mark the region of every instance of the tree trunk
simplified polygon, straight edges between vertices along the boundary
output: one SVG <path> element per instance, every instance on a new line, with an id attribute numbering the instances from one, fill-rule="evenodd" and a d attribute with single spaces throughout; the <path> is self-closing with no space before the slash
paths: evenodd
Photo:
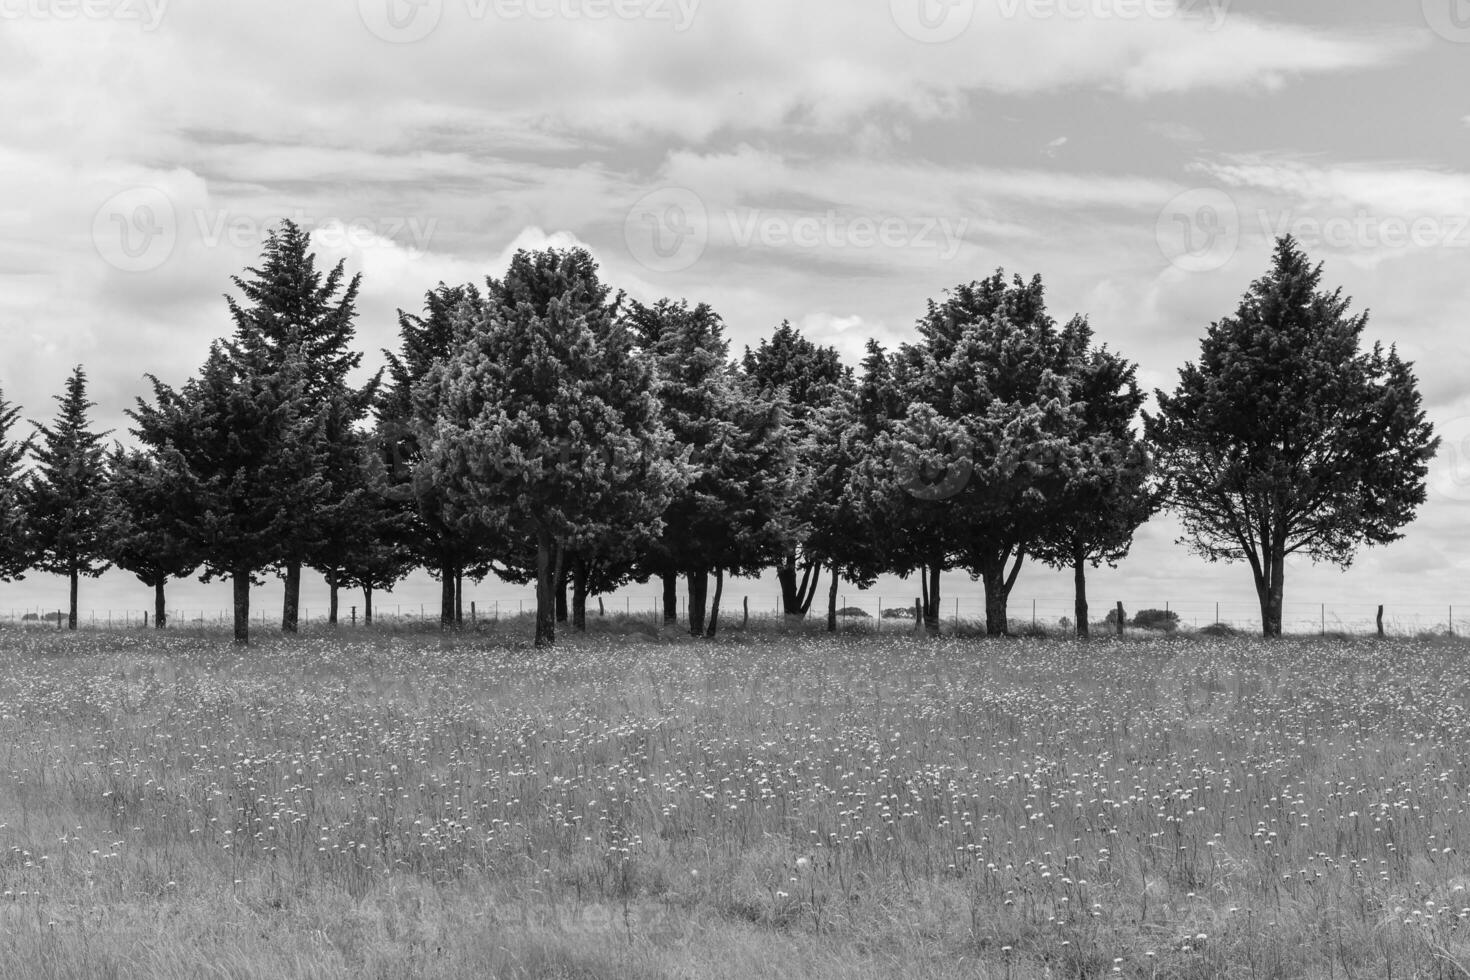
<path id="1" fill-rule="evenodd" d="M 833 563 L 828 599 L 827 631 L 834 634 L 837 629 L 837 604 L 840 582 L 837 565 Z"/>
<path id="2" fill-rule="evenodd" d="M 677 573 L 667 572 L 661 576 L 663 595 L 663 622 L 665 626 L 676 625 L 678 620 Z"/>
<path id="3" fill-rule="evenodd" d="M 363 587 L 364 601 L 364 621 L 365 625 L 371 625 L 373 621 L 373 589 L 370 585 Z"/>
<path id="4" fill-rule="evenodd" d="M 283 609 L 281 630 L 287 633 L 296 633 L 299 629 L 299 603 L 301 579 L 301 562 L 288 562 L 285 568 Z"/>
<path id="5" fill-rule="evenodd" d="M 559 558 L 555 586 L 555 608 L 556 622 L 563 625 L 569 621 L 568 587 L 569 583 L 565 562 Z"/>
<path id="6" fill-rule="evenodd" d="M 817 590 L 820 576 L 819 565 L 809 562 L 802 567 L 800 578 L 798 579 L 797 555 L 793 552 L 787 555 L 777 569 L 778 578 L 782 592 L 782 609 L 785 616 L 803 619 L 808 615 L 812 601 Z"/>
<path id="7" fill-rule="evenodd" d="M 724 573 L 723 568 L 717 568 L 715 574 L 715 589 L 710 611 L 706 636 L 711 639 L 716 635 L 723 589 L 723 581 Z"/>
<path id="8" fill-rule="evenodd" d="M 988 636 L 1009 636 L 1008 615 L 1008 599 L 1025 559 L 1024 546 L 1012 557 L 1008 548 L 1003 552 L 986 560 L 981 569 L 986 601 L 986 627 Z M 1008 571 L 1007 561 L 1014 561 Z"/>
<path id="9" fill-rule="evenodd" d="M 329 589 L 329 608 L 328 623 L 334 626 L 338 624 L 339 606 L 339 590 L 337 573 L 335 569 L 328 570 L 326 578 Z"/>
<path id="10" fill-rule="evenodd" d="M 926 632 L 931 636 L 940 636 L 940 562 L 935 562 L 926 566 L 927 582 L 925 593 L 924 623 Z"/>
<path id="11" fill-rule="evenodd" d="M 78 627 L 79 571 L 77 565 L 73 563 L 70 570 L 69 606 L 68 629 L 75 631 Z"/>
<path id="12" fill-rule="evenodd" d="M 1263 637 L 1272 638 L 1281 636 L 1284 592 L 1284 584 L 1283 580 L 1285 559 L 1284 552 L 1279 549 L 1272 549 L 1273 553 L 1268 557 L 1269 569 L 1265 582 L 1257 577 L 1257 589 L 1262 615 L 1262 629 Z"/>
<path id="13" fill-rule="evenodd" d="M 464 571 L 462 566 L 456 568 L 455 575 L 455 596 L 454 621 L 457 628 L 462 627 L 464 622 L 463 609 L 463 589 Z"/>
<path id="14" fill-rule="evenodd" d="M 986 633 L 991 637 L 1008 635 L 1008 590 L 1006 586 L 1003 563 L 998 564 L 992 561 L 983 566 L 982 573 L 986 607 Z"/>
<path id="15" fill-rule="evenodd" d="M 557 573 L 556 545 L 548 532 L 543 531 L 538 534 L 537 561 L 537 599 L 535 645 L 541 647 L 555 645 L 556 601 L 555 597 Z"/>
<path id="16" fill-rule="evenodd" d="M 451 628 L 455 621 L 454 617 L 456 597 L 456 585 L 457 569 L 454 563 L 446 560 L 441 565 L 440 571 L 441 589 L 441 628 Z"/>
<path id="17" fill-rule="evenodd" d="M 233 632 L 234 642 L 239 645 L 248 645 L 249 641 L 250 592 L 251 578 L 249 570 L 237 568 L 232 571 L 233 583 L 234 617 Z"/>
<path id="18" fill-rule="evenodd" d="M 1076 619 L 1076 636 L 1081 639 L 1089 639 L 1090 631 L 1088 603 L 1086 591 L 1086 560 L 1080 552 L 1075 552 L 1073 558 L 1075 598 L 1074 611 Z"/>
<path id="19" fill-rule="evenodd" d="M 165 580 L 161 578 L 154 585 L 155 592 L 154 599 L 154 621 L 156 629 L 164 629 L 166 622 L 165 586 Z"/>
<path id="20" fill-rule="evenodd" d="M 687 573 L 688 587 L 688 614 L 690 635 L 697 637 L 703 637 L 706 625 L 706 599 L 708 583 L 708 573 L 704 568 Z"/>
<path id="21" fill-rule="evenodd" d="M 573 559 L 572 566 L 572 627 L 579 632 L 585 633 L 587 628 L 586 619 L 587 592 L 588 586 L 588 562 L 579 556 Z"/>

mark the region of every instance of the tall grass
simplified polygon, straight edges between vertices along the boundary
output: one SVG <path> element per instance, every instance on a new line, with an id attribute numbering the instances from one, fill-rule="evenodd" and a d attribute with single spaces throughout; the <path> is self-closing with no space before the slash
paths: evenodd
<path id="1" fill-rule="evenodd" d="M 1153 638 L 1134 642 L 916 640 L 909 631 L 840 637 L 751 629 L 710 644 L 614 618 L 551 652 L 531 649 L 512 628 L 457 635 L 410 630 L 318 632 L 239 651 L 217 636 L 0 631 L 0 975 L 20 977 L 745 977 L 1458 977 L 1470 972 L 1470 815 L 1470 677 L 1460 643 Z"/>

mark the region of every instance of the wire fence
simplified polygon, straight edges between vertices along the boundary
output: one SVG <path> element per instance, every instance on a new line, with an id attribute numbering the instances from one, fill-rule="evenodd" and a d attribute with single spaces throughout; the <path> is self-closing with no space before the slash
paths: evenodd
<path id="1" fill-rule="evenodd" d="M 1380 625 L 1385 636 L 1470 634 L 1470 605 L 1409 603 L 1379 605 L 1342 601 L 1285 603 L 1282 630 L 1289 635 L 1377 635 Z M 1260 606 L 1250 601 L 1121 600 L 1126 629 L 1138 628 L 1134 621 L 1140 611 L 1157 610 L 1180 631 L 1197 631 L 1217 624 L 1245 632 L 1260 632 Z M 839 618 L 845 629 L 897 630 L 914 628 L 914 598 L 880 596 L 868 593 L 838 593 Z M 1074 627 L 1072 598 L 1012 596 L 1007 606 L 1010 631 L 1070 632 Z M 784 620 L 780 595 L 734 595 L 724 594 L 720 616 L 723 628 L 739 627 L 749 619 L 764 623 Z M 465 599 L 462 622 L 478 626 L 531 615 L 535 609 L 534 595 Z M 650 595 L 629 595 L 589 600 L 587 614 L 590 619 L 622 616 L 660 624 L 663 617 L 662 598 Z M 983 597 L 968 593 L 940 599 L 940 628 L 983 628 L 987 613 Z M 77 625 L 89 629 L 135 629 L 153 626 L 151 610 L 107 610 L 80 611 Z M 374 622 L 387 625 L 439 624 L 438 604 L 404 604 L 375 602 Z M 36 608 L 0 610 L 0 623 L 20 627 L 63 629 L 68 623 L 68 610 Z M 231 628 L 233 611 L 183 608 L 166 612 L 168 627 Z M 1118 601 L 1092 601 L 1088 616 L 1094 631 L 1114 630 Z M 339 606 L 337 626 L 366 626 L 363 606 L 344 603 Z M 278 626 L 282 615 L 278 605 L 251 610 L 251 627 Z M 302 626 L 325 625 L 329 620 L 327 608 L 302 606 L 299 619 Z M 814 601 L 805 621 L 811 624 L 825 623 L 827 608 L 825 592 Z M 687 597 L 681 594 L 675 618 L 682 624 L 688 623 Z"/>

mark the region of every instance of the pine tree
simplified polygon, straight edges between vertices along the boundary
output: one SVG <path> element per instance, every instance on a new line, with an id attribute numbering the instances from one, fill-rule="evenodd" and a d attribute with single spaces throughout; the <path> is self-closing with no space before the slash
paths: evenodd
<path id="1" fill-rule="evenodd" d="M 107 494 L 104 440 L 106 434 L 90 431 L 89 412 L 96 404 L 87 399 L 85 371 L 78 365 L 68 380 L 65 394 L 53 397 L 61 407 L 51 427 L 32 422 L 41 438 L 34 451 L 36 466 L 27 490 L 26 513 L 33 534 L 37 569 L 69 578 L 69 629 L 77 629 L 79 578 L 99 576 L 110 566 L 105 556 L 105 536 L 110 506 Z"/>
<path id="2" fill-rule="evenodd" d="M 1139 435 L 1133 429 L 1144 399 L 1135 381 L 1137 366 L 1105 348 L 1092 348 L 1079 358 L 1071 370 L 1072 397 L 1083 415 L 1074 450 L 1076 463 L 1049 531 L 1031 545 L 1036 557 L 1054 567 L 1072 569 L 1074 580 L 1074 610 L 1077 637 L 1089 636 L 1089 611 L 1086 586 L 1086 567 L 1107 563 L 1111 568 L 1128 555 L 1135 532 L 1157 509 L 1157 498 L 1150 476 L 1150 460 Z"/>
<path id="3" fill-rule="evenodd" d="M 423 316 L 399 311 L 400 353 L 383 351 L 388 363 L 388 384 L 383 388 L 377 404 L 379 442 L 392 486 L 389 492 L 404 512 L 395 542 L 441 582 L 441 624 L 446 627 L 462 623 L 462 582 L 466 574 L 478 579 L 488 572 L 488 557 L 472 528 L 465 527 L 453 514 L 441 490 L 431 479 L 416 479 L 422 454 L 421 433 L 431 430 L 439 415 L 437 390 L 424 383 L 434 369 L 446 363 L 460 349 L 460 331 L 484 312 L 484 301 L 479 290 L 472 285 L 450 287 L 442 284 L 426 294 Z"/>
<path id="4" fill-rule="evenodd" d="M 204 566 L 203 581 L 228 577 L 233 583 L 235 642 L 249 643 L 250 588 L 259 573 L 281 564 L 291 542 L 307 534 L 315 515 L 314 505 L 330 490 L 320 449 L 327 423 L 324 410 L 309 397 L 310 388 L 301 357 L 291 354 L 278 365 L 227 343 L 216 342 L 198 375 L 177 392 L 151 376 L 153 405 L 139 399 L 131 415 L 135 436 L 180 476 L 183 492 L 177 523 Z"/>
<path id="5" fill-rule="evenodd" d="M 825 516 L 837 516 L 843 489 L 833 478 L 818 482 L 814 458 L 821 448 L 832 449 L 832 431 L 817 426 L 818 417 L 853 388 L 853 376 L 834 348 L 817 346 L 786 321 L 753 351 L 747 347 L 743 360 L 744 373 L 768 399 L 783 395 L 789 408 L 792 434 L 797 446 L 798 475 L 791 503 L 799 520 L 819 534 L 818 520 Z M 789 547 L 777 566 L 777 576 L 782 592 L 783 612 L 790 617 L 805 618 L 817 590 L 824 558 L 805 541 Z M 823 425 L 830 426 L 834 419 L 824 418 Z M 830 454 L 824 463 L 832 464 Z"/>
<path id="6" fill-rule="evenodd" d="M 20 409 L 10 404 L 0 390 L 0 583 L 20 579 L 32 567 L 33 557 L 31 537 L 25 516 L 26 480 L 23 467 L 32 448 L 32 438 L 14 439 L 11 434 L 20 415 Z"/>
<path id="7" fill-rule="evenodd" d="M 661 516 L 680 475 L 668 461 L 649 363 L 636 352 L 589 254 L 580 250 L 517 252 L 504 279 L 490 282 L 487 309 L 465 333 L 462 348 L 430 378 L 440 413 L 424 452 L 424 468 L 454 508 L 504 540 L 508 562 L 535 565 L 537 586 L 537 645 L 549 645 L 555 641 L 554 586 L 566 554 L 592 551 L 613 532 L 628 540 L 647 539 L 661 531 Z"/>
<path id="8" fill-rule="evenodd" d="M 1322 290 L 1322 267 L 1313 265 L 1291 237 L 1277 240 L 1270 271 L 1250 286 L 1233 316 L 1211 324 L 1201 344 L 1199 361 L 1186 364 L 1173 394 L 1157 393 L 1158 412 L 1145 416 L 1146 432 L 1156 456 L 1167 505 L 1184 523 L 1183 543 L 1210 561 L 1248 562 L 1257 592 L 1265 637 L 1281 635 L 1285 558 L 1294 554 L 1347 567 L 1360 546 L 1392 543 L 1426 498 L 1427 465 L 1439 445 L 1425 416 L 1413 371 L 1392 348 L 1360 349 L 1368 314 L 1351 315 L 1349 297 Z"/>
<path id="9" fill-rule="evenodd" d="M 766 397 L 728 363 L 728 344 L 720 317 L 706 305 L 665 300 L 650 307 L 634 302 L 627 320 L 657 368 L 662 416 L 671 437 L 670 460 L 688 468 L 689 484 L 673 497 L 664 516 L 664 533 L 646 554 L 645 568 L 663 579 L 666 624 L 674 620 L 676 576 L 683 574 L 688 582 L 689 632 L 697 637 L 711 634 L 718 624 L 718 603 L 725 573 L 749 574 L 780 560 L 802 531 L 790 507 L 797 474 L 795 448 L 787 420 L 784 394 Z M 708 582 L 712 574 L 716 580 L 716 606 L 710 616 Z"/>
<path id="10" fill-rule="evenodd" d="M 341 261 L 327 274 L 317 269 L 309 234 L 290 220 L 268 234 L 260 266 L 246 270 L 250 278 L 232 277 L 246 304 L 227 296 L 235 328 L 233 347 L 266 370 L 291 372 L 302 376 L 308 414 L 321 415 L 324 424 L 317 452 L 320 459 L 310 462 L 309 470 L 323 473 L 327 489 L 320 499 L 309 502 L 311 517 L 298 538 L 284 542 L 279 568 L 285 582 L 282 628 L 289 633 L 298 630 L 301 566 L 316 563 L 332 578 L 340 555 L 353 535 L 355 496 L 362 489 L 351 482 L 358 471 L 355 464 L 363 439 L 356 426 L 366 418 L 380 382 L 374 377 L 361 389 L 352 386 L 348 378 L 361 364 L 362 354 L 352 350 L 360 275 L 345 281 L 345 265 Z"/>
<path id="11" fill-rule="evenodd" d="M 358 532 L 351 547 L 343 554 L 339 584 L 355 586 L 363 590 L 365 623 L 373 623 L 373 599 L 376 592 L 389 590 L 417 566 L 416 559 L 403 542 L 409 538 L 410 513 L 395 494 L 397 487 L 386 466 L 380 440 L 375 440 L 375 447 L 365 450 L 361 464 L 364 469 L 361 481 L 365 495 L 358 509 Z"/>
<path id="12" fill-rule="evenodd" d="M 179 515 L 190 510 L 189 481 L 160 457 L 117 447 L 109 457 L 108 486 L 112 507 L 105 536 L 105 555 L 113 564 L 134 574 L 143 584 L 154 589 L 154 627 L 162 630 L 167 624 L 165 586 L 170 579 L 188 577 L 200 565 L 197 547 L 179 521 Z"/>

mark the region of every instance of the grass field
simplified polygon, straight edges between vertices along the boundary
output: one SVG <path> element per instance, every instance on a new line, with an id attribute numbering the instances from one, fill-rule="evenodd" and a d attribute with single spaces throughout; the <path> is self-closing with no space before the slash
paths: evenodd
<path id="1" fill-rule="evenodd" d="M 322 634 L 237 651 L 222 636 L 5 629 L 0 643 L 0 977 L 543 977 L 547 978 L 840 977 L 1452 978 L 1470 976 L 1470 647 L 1445 641 L 1058 640 L 971 641 L 733 634 L 715 644 L 595 634 L 542 653 L 499 637 L 402 632 Z"/>

